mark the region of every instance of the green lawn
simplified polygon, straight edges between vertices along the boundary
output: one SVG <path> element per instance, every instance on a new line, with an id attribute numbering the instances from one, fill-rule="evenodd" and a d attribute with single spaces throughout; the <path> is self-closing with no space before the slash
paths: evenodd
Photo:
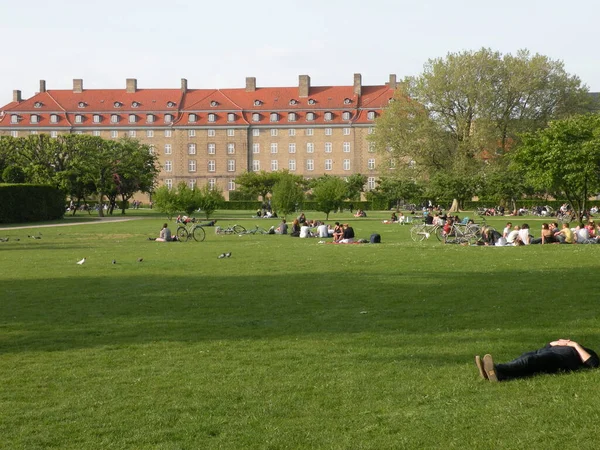
<path id="1" fill-rule="evenodd" d="M 361 220 L 334 213 L 329 219 L 350 221 L 361 238 L 378 231 L 383 237 L 380 245 L 318 245 L 319 239 L 296 239 L 285 236 L 216 236 L 210 228 L 205 242 L 161 243 L 147 241 L 147 236 L 157 236 L 164 219 L 158 216 L 134 221 L 0 231 L 10 241 L 0 245 L 0 448 L 118 449 L 347 449 L 596 448 L 600 372 L 587 372 L 493 384 L 479 380 L 472 356 L 491 352 L 499 362 L 563 336 L 600 350 L 597 298 L 600 245 L 501 248 L 442 245 L 433 238 L 418 244 L 410 240 L 408 226 L 382 225 L 383 212 Z M 277 220 L 231 219 L 229 212 L 220 212 L 220 224 L 275 225 Z M 540 220 L 514 218 L 513 223 L 528 222 L 536 233 Z M 217 255 L 231 250 L 232 258 L 217 259 Z M 81 266 L 74 264 L 85 256 L 88 262 Z M 498 229 L 507 220 L 493 220 Z"/>

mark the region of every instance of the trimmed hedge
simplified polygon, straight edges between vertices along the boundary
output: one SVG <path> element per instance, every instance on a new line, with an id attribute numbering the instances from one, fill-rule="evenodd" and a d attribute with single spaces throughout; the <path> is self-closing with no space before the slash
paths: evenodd
<path id="1" fill-rule="evenodd" d="M 17 223 L 43 221 L 60 219 L 64 216 L 66 199 L 64 193 L 58 189 L 50 186 L 25 184 L 5 184 L 0 186 L 0 223 Z"/>

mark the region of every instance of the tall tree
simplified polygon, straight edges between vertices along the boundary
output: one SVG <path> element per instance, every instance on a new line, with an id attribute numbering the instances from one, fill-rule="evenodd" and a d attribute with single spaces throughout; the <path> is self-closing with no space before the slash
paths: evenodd
<path id="1" fill-rule="evenodd" d="M 394 204 L 397 212 L 403 202 L 419 203 L 423 195 L 423 187 L 413 180 L 404 179 L 396 177 L 382 177 L 377 182 L 376 188 L 369 193 L 374 197 L 383 199 L 390 204 Z"/>
<path id="2" fill-rule="evenodd" d="M 199 189 L 200 197 L 200 208 L 207 220 L 222 204 L 225 201 L 221 191 L 215 188 L 211 188 L 209 184 L 207 184 Z"/>
<path id="3" fill-rule="evenodd" d="M 316 210 L 326 213 L 326 219 L 328 220 L 330 212 L 339 209 L 343 205 L 343 201 L 347 198 L 347 185 L 345 181 L 340 178 L 327 175 L 325 175 L 313 180 L 312 186 L 312 194 L 313 198 L 316 202 Z"/>
<path id="4" fill-rule="evenodd" d="M 280 214 L 287 215 L 295 211 L 297 207 L 301 205 L 304 198 L 304 183 L 302 177 L 286 173 L 282 173 L 277 182 L 273 187 L 272 192 L 272 203 L 274 210 Z"/>
<path id="5" fill-rule="evenodd" d="M 346 197 L 350 200 L 357 201 L 355 200 L 360 200 L 360 194 L 364 191 L 364 187 L 367 182 L 367 176 L 357 173 L 349 176 L 346 180 L 347 186 L 347 190 Z"/>
<path id="6" fill-rule="evenodd" d="M 247 192 L 257 196 L 261 196 L 263 201 L 265 201 L 268 194 L 272 192 L 273 187 L 278 180 L 280 173 L 278 172 L 271 172 L 262 171 L 258 172 L 246 172 L 236 177 L 236 184 L 238 184 L 244 192 Z"/>

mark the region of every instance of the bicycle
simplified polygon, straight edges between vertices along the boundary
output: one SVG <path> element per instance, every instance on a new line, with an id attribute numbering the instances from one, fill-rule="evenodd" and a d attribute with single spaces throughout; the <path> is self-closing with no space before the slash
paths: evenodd
<path id="1" fill-rule="evenodd" d="M 481 229 L 479 225 L 475 224 L 469 224 L 453 223 L 449 233 L 443 233 L 443 239 L 445 244 L 453 243 L 460 244 L 474 244 L 480 239 L 481 235 Z"/>
<path id="2" fill-rule="evenodd" d="M 193 218 L 186 221 L 179 220 L 176 222 L 182 224 L 177 228 L 176 233 L 177 239 L 180 241 L 186 241 L 192 238 L 198 242 L 204 241 L 206 234 L 204 229 L 202 225 L 196 222 L 197 219 Z"/>
<path id="3" fill-rule="evenodd" d="M 245 230 L 239 233 L 238 233 L 240 237 L 244 235 L 253 234 L 251 235 L 258 234 L 269 234 L 269 232 L 263 228 L 256 225 L 254 229 Z"/>
<path id="4" fill-rule="evenodd" d="M 235 224 L 237 225 L 230 226 L 223 228 L 219 226 L 215 227 L 215 234 L 227 235 L 234 234 L 238 234 L 238 235 L 245 232 L 246 228 L 240 225 Z"/>
<path id="5" fill-rule="evenodd" d="M 438 240 L 442 241 L 442 237 L 443 233 L 442 226 L 438 225 L 432 225 L 423 223 L 419 223 L 412 226 L 410 232 L 411 237 L 413 241 L 418 242 L 428 239 L 431 235 L 435 235 Z"/>

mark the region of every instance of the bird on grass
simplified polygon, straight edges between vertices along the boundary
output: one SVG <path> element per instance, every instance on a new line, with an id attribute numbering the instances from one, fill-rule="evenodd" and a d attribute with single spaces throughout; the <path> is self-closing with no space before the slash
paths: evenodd
<path id="1" fill-rule="evenodd" d="M 0 242 L 8 242 L 9 240 L 9 238 L 0 238 Z"/>
<path id="2" fill-rule="evenodd" d="M 141 257 L 137 259 L 138 262 L 142 262 L 143 260 L 143 258 Z"/>
<path id="3" fill-rule="evenodd" d="M 85 257 L 76 263 L 79 265 L 83 265 L 86 262 L 86 258 Z"/>
<path id="4" fill-rule="evenodd" d="M 227 254 L 223 253 L 219 255 L 218 258 L 219 259 L 225 258 L 227 256 L 225 255 Z"/>
<path id="5" fill-rule="evenodd" d="M 231 257 L 232 253 L 230 252 L 226 253 L 225 252 L 225 257 L 227 257 L 227 258 Z"/>
<path id="6" fill-rule="evenodd" d="M 117 263 L 115 259 L 113 259 L 112 262 L 112 264 L 116 264 Z"/>
<path id="7" fill-rule="evenodd" d="M 28 237 L 34 239 L 38 240 L 42 238 L 39 236 L 28 235 Z"/>

